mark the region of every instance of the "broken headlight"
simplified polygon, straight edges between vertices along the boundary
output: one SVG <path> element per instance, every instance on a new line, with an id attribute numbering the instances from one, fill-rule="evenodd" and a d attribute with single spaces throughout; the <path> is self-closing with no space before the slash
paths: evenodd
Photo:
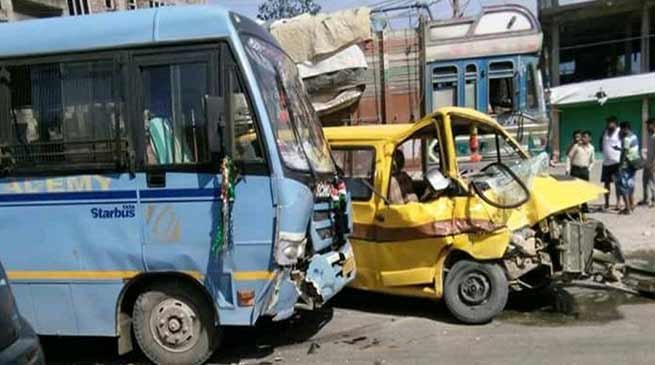
<path id="1" fill-rule="evenodd" d="M 295 265 L 298 261 L 298 259 L 304 256 L 306 247 L 307 239 L 305 234 L 292 233 L 284 232 L 280 232 L 277 243 L 276 260 L 279 265 L 284 266 Z"/>

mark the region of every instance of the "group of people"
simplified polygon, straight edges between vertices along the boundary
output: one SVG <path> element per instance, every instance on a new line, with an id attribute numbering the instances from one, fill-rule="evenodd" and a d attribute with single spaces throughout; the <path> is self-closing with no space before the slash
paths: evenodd
<path id="1" fill-rule="evenodd" d="M 647 124 L 647 153 L 644 159 L 640 152 L 639 139 L 633 131 L 630 123 L 626 121 L 619 123 L 615 115 L 606 119 L 607 125 L 600 138 L 600 147 L 603 157 L 601 179 L 605 188 L 608 192 L 605 196 L 604 211 L 610 208 L 610 190 L 614 183 L 617 197 L 616 209 L 621 214 L 631 214 L 635 206 L 634 192 L 635 188 L 635 177 L 638 170 L 643 170 L 643 199 L 638 205 L 647 205 L 651 208 L 655 207 L 655 119 L 648 119 Z M 591 131 L 574 131 L 572 142 L 567 152 L 567 174 L 588 181 L 590 180 L 590 171 L 595 162 L 595 148 L 591 142 L 592 138 Z"/>

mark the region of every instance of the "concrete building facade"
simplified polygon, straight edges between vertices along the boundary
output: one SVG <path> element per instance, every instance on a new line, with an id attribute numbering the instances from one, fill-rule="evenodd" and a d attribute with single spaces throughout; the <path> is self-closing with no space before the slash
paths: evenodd
<path id="1" fill-rule="evenodd" d="M 205 4 L 208 0 L 0 0 L 0 22 L 16 21 L 30 19 L 63 16 L 71 16 L 82 15 L 112 11 L 132 10 L 136 9 L 166 6 L 197 4 Z"/>
<path id="2" fill-rule="evenodd" d="M 607 116 L 614 115 L 621 121 L 630 121 L 638 135 L 645 136 L 645 120 L 655 115 L 655 46 L 655 0 L 539 0 L 540 19 L 545 37 L 544 57 L 547 82 L 551 88 L 553 135 L 552 141 L 555 157 L 569 142 L 571 132 L 576 129 L 587 129 L 601 134 Z M 648 87 L 640 88 L 629 87 L 635 82 Z"/>

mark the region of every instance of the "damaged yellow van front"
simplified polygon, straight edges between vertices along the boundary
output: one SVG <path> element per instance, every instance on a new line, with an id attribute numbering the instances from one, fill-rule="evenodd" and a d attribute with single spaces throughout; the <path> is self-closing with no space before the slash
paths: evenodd
<path id="1" fill-rule="evenodd" d="M 623 258 L 616 240 L 600 223 L 587 219 L 581 208 L 583 204 L 598 198 L 605 190 L 586 182 L 568 177 L 549 175 L 547 155 L 531 156 L 490 117 L 472 110 L 461 108 L 444 108 L 416 123 L 406 124 L 326 128 L 326 135 L 331 145 L 335 159 L 347 181 L 353 201 L 354 229 L 351 239 L 358 264 L 358 276 L 352 284 L 356 288 L 402 295 L 443 298 L 451 312 L 460 320 L 470 323 L 482 323 L 490 320 L 504 309 L 509 292 L 541 287 L 556 279 L 568 280 L 598 275 L 608 280 L 617 280 Z M 605 259 L 600 265 L 593 259 L 601 256 Z"/>

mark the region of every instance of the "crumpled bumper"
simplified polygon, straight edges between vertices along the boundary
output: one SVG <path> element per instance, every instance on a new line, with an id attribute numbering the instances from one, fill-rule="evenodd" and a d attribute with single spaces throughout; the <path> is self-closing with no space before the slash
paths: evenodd
<path id="1" fill-rule="evenodd" d="M 353 251 L 350 242 L 346 242 L 338 252 L 331 252 L 320 255 L 316 255 L 312 258 L 305 276 L 304 280 L 307 285 L 309 293 L 303 293 L 310 295 L 319 305 L 329 300 L 340 291 L 355 278 L 356 272 L 356 266 Z"/>
<path id="2" fill-rule="evenodd" d="M 294 271 L 285 270 L 279 271 L 274 280 L 274 289 L 270 300 L 266 308 L 265 313 L 273 316 L 273 320 L 283 320 L 289 318 L 294 312 L 296 308 L 313 309 L 322 305 L 333 297 L 355 278 L 356 272 L 356 267 L 354 255 L 350 242 L 346 242 L 339 250 L 323 254 L 316 254 L 311 258 L 306 272 L 298 270 Z"/>

